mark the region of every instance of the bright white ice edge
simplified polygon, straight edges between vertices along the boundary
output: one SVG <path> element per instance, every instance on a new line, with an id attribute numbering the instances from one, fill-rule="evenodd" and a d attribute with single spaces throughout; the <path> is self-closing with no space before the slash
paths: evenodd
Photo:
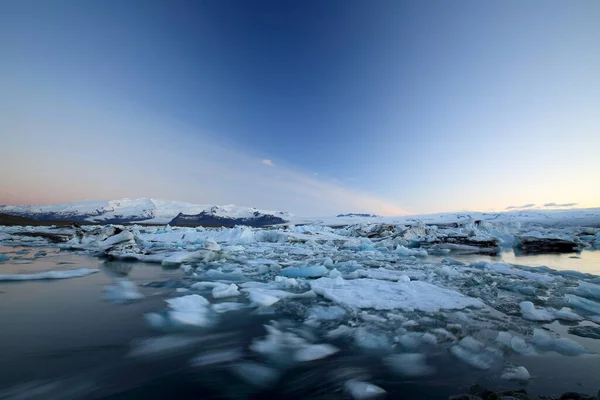
<path id="1" fill-rule="evenodd" d="M 64 270 L 48 271 L 39 273 L 25 274 L 0 274 L 0 281 L 17 281 L 40 280 L 66 279 L 68 278 L 81 277 L 95 273 L 99 272 L 99 269 L 95 269 L 79 268 L 81 269 L 69 270 Z"/>
<path id="2" fill-rule="evenodd" d="M 518 210 L 502 212 L 462 212 L 419 215 L 409 215 L 397 217 L 369 217 L 353 216 L 337 217 L 333 216 L 317 217 L 295 216 L 287 212 L 262 210 L 251 207 L 228 205 L 201 205 L 178 201 L 144 198 L 133 199 L 125 198 L 114 200 L 93 200 L 47 205 L 0 205 L 0 213 L 20 215 L 29 214 L 55 213 L 62 218 L 67 219 L 85 215 L 92 215 L 85 219 L 91 222 L 100 222 L 119 218 L 125 220 L 129 219 L 142 223 L 166 224 L 180 213 L 192 215 L 211 210 L 215 216 L 231 218 L 251 218 L 255 213 L 275 215 L 293 223 L 308 223 L 334 225 L 364 222 L 377 223 L 411 223 L 417 221 L 429 223 L 448 223 L 469 220 L 479 220 L 499 222 L 524 221 L 542 223 L 563 223 L 573 225 L 581 225 L 585 223 L 600 223 L 600 208 L 544 210 Z"/>

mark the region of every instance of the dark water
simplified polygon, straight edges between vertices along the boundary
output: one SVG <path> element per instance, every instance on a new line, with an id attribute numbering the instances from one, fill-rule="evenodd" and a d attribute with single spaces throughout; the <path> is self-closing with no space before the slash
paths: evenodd
<path id="1" fill-rule="evenodd" d="M 202 367 L 192 367 L 189 359 L 202 354 L 239 349 L 246 361 L 259 361 L 247 348 L 253 338 L 264 336 L 263 324 L 275 318 L 293 327 L 302 326 L 294 310 L 278 309 L 272 314 L 258 314 L 249 310 L 223 314 L 220 322 L 212 328 L 172 332 L 158 332 L 150 328 L 143 317 L 145 313 L 165 310 L 164 300 L 179 295 L 175 288 L 143 286 L 153 282 L 177 281 L 183 278 L 183 272 L 177 269 L 164 269 L 156 264 L 108 262 L 85 255 L 46 249 L 47 255 L 36 258 L 32 256 L 41 249 L 27 248 L 28 253 L 18 254 L 21 248 L 0 248 L 0 253 L 11 252 L 11 260 L 0 264 L 0 273 L 29 273 L 53 269 L 101 268 L 101 272 L 86 277 L 51 281 L 0 282 L 0 398 L 15 399 L 156 399 L 329 398 L 347 398 L 341 388 L 347 379 L 363 379 L 386 389 L 390 398 L 413 399 L 443 399 L 462 391 L 475 382 L 494 388 L 519 388 L 524 386 L 500 380 L 501 364 L 488 371 L 478 371 L 452 358 L 445 349 L 430 350 L 427 361 L 438 370 L 431 378 L 407 379 L 390 373 L 381 361 L 382 353 L 374 354 L 359 350 L 344 341 L 332 342 L 342 350 L 330 358 L 291 367 L 278 367 L 278 382 L 272 387 L 262 387 L 239 378 L 227 363 Z M 535 393 L 554 394 L 572 390 L 595 393 L 600 385 L 598 356 L 565 357 L 553 353 L 541 356 L 513 356 L 507 361 L 526 366 L 534 378 L 526 388 Z M 104 288 L 120 276 L 125 276 L 139 286 L 145 298 L 128 304 L 115 304 L 104 300 Z M 160 338 L 167 335 L 178 345 L 148 356 L 132 356 L 131 352 L 146 338 Z M 599 340 L 581 338 L 567 334 L 568 325 L 553 323 L 551 329 L 579 342 L 591 350 L 600 352 Z M 305 306 L 302 301 L 294 301 L 298 308 Z"/>

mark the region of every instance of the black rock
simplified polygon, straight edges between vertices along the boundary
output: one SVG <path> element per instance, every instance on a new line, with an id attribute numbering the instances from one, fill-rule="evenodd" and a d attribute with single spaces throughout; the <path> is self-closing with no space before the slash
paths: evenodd
<path id="1" fill-rule="evenodd" d="M 576 252 L 580 250 L 579 244 L 573 241 L 569 240 L 553 238 L 540 238 L 529 236 L 523 236 L 516 238 L 515 246 L 514 246 L 517 251 L 524 253 L 569 253 Z"/>
<path id="2" fill-rule="evenodd" d="M 568 332 L 571 334 L 576 335 L 581 337 L 585 337 L 595 339 L 600 339 L 600 327 L 588 326 L 575 326 L 577 327 L 573 327 L 569 328 Z"/>

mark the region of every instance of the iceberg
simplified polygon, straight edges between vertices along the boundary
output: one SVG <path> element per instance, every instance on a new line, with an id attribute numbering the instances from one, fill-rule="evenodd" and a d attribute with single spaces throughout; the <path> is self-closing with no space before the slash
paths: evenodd
<path id="1" fill-rule="evenodd" d="M 303 362 L 312 361 L 325 358 L 338 352 L 339 350 L 338 348 L 332 345 L 326 344 L 317 344 L 313 345 L 310 345 L 303 347 L 295 352 L 293 357 L 295 361 Z"/>
<path id="2" fill-rule="evenodd" d="M 578 308 L 588 311 L 595 314 L 600 314 L 600 303 L 593 301 L 574 295 L 570 294 L 566 294 L 565 297 L 567 299 L 567 303 L 572 306 Z"/>
<path id="3" fill-rule="evenodd" d="M 232 283 L 224 288 L 220 287 L 214 287 L 212 291 L 212 294 L 213 298 L 218 299 L 222 298 L 239 296 L 240 292 L 238 291 L 238 287 L 237 285 Z"/>

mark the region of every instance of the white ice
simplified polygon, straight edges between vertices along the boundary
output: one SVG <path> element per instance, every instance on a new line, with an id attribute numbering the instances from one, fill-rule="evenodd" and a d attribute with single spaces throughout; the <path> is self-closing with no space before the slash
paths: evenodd
<path id="1" fill-rule="evenodd" d="M 184 325 L 201 326 L 209 326 L 212 322 L 210 315 L 210 303 L 202 296 L 195 294 L 169 299 L 166 301 L 171 309 L 168 314 L 171 320 L 176 323 Z"/>
<path id="2" fill-rule="evenodd" d="M 564 355 L 573 356 L 579 355 L 587 353 L 585 347 L 574 341 L 568 338 L 552 338 L 546 331 L 539 329 L 534 329 L 533 336 L 530 343 L 534 344 L 539 350 L 546 351 L 554 351 Z"/>
<path id="3" fill-rule="evenodd" d="M 144 297 L 138 290 L 137 286 L 132 282 L 126 279 L 116 279 L 114 285 L 109 285 L 105 287 L 105 298 L 110 301 L 118 303 L 136 300 L 140 299 Z"/>
<path id="4" fill-rule="evenodd" d="M 526 368 L 522 366 L 516 367 L 507 367 L 501 376 L 502 379 L 506 380 L 510 380 L 522 382 L 525 382 L 531 379 L 531 376 L 529 372 Z"/>
<path id="5" fill-rule="evenodd" d="M 212 294 L 213 298 L 217 299 L 229 297 L 235 297 L 240 295 L 240 292 L 238 291 L 238 287 L 237 285 L 232 283 L 224 288 L 218 287 L 214 287 L 212 291 Z"/>
<path id="6" fill-rule="evenodd" d="M 384 398 L 386 394 L 385 390 L 377 386 L 367 382 L 356 380 L 350 380 L 345 383 L 344 388 L 350 395 L 354 400 L 367 400 L 379 398 Z"/>
<path id="7" fill-rule="evenodd" d="M 296 351 L 293 356 L 295 360 L 301 362 L 312 361 L 328 357 L 338 352 L 339 350 L 338 348 L 332 345 L 328 344 L 316 344 L 303 347 Z"/>
<path id="8" fill-rule="evenodd" d="M 101 270 L 97 269 L 79 268 L 81 269 L 69 270 L 58 270 L 42 272 L 38 273 L 26 274 L 0 274 L 0 281 L 16 281 L 39 280 L 64 279 L 70 278 L 81 277 L 95 273 L 99 272 Z"/>
<path id="9" fill-rule="evenodd" d="M 343 285 L 330 278 L 320 278 L 310 283 L 313 290 L 318 294 L 330 300 L 342 305 L 354 308 L 371 308 L 379 310 L 412 309 L 430 312 L 437 312 L 443 309 L 462 309 L 468 307 L 483 307 L 483 303 L 477 299 L 465 296 L 453 290 L 442 288 L 426 282 L 415 281 L 405 282 L 391 282 L 372 279 L 358 279 L 345 281 Z"/>
<path id="10" fill-rule="evenodd" d="M 600 303 L 590 300 L 574 295 L 570 294 L 566 294 L 565 297 L 569 305 L 573 307 L 582 309 L 596 314 L 600 314 Z"/>
<path id="11" fill-rule="evenodd" d="M 552 321 L 557 317 L 551 312 L 546 310 L 540 309 L 536 309 L 533 303 L 529 301 L 524 301 L 520 303 L 521 311 L 523 318 L 534 321 Z"/>
<path id="12" fill-rule="evenodd" d="M 321 277 L 326 275 L 330 272 L 326 267 L 322 266 L 313 266 L 309 267 L 287 267 L 282 269 L 280 273 L 282 276 L 290 278 L 310 278 Z"/>

